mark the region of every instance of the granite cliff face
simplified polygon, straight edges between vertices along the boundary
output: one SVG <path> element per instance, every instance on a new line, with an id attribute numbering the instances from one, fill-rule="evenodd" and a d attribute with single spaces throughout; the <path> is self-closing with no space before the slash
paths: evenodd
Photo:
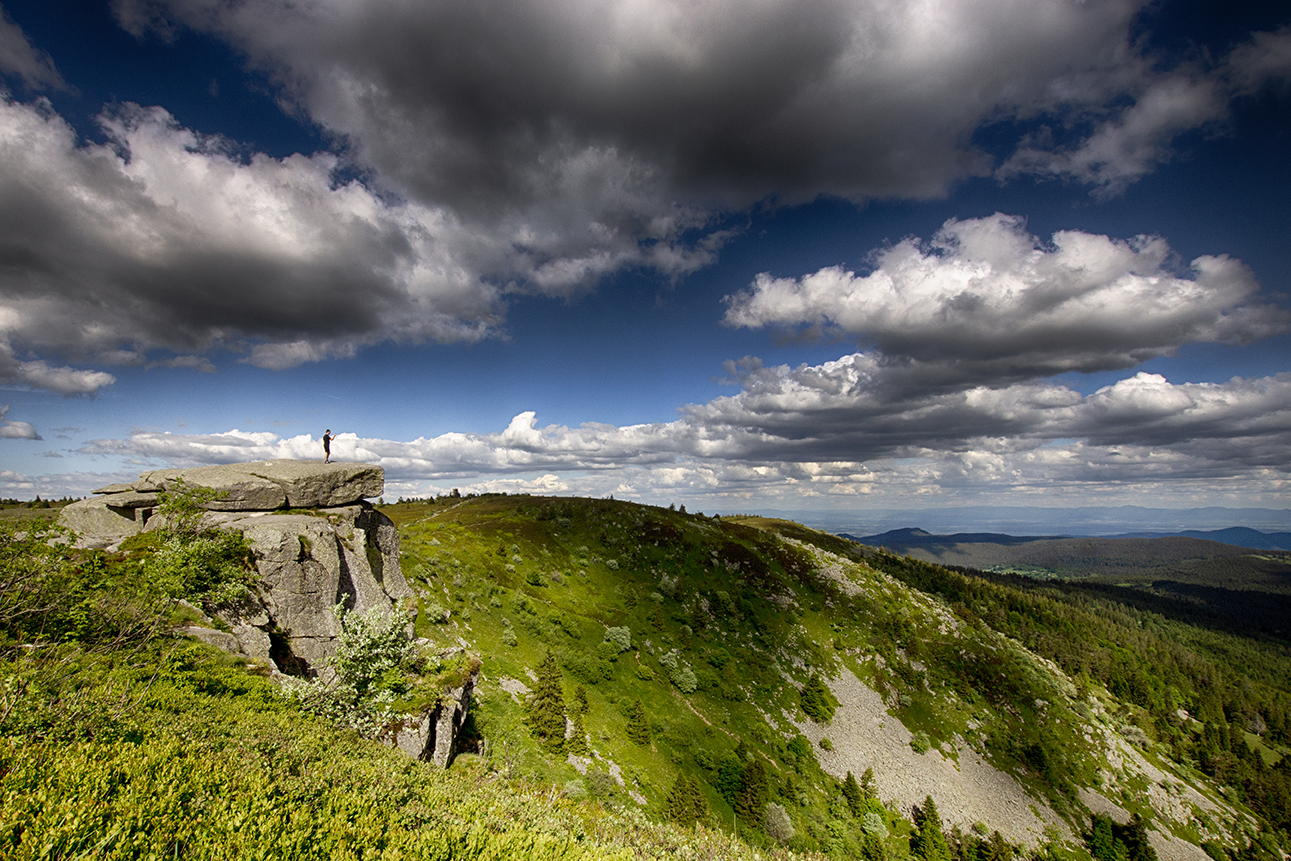
<path id="1" fill-rule="evenodd" d="M 203 526 L 241 532 L 253 551 L 261 586 L 250 602 L 223 614 L 230 633 L 194 625 L 185 632 L 290 674 L 313 675 L 323 671 L 340 629 L 331 609 L 340 602 L 357 613 L 379 608 L 399 613 L 399 601 L 413 597 L 400 571 L 398 534 L 393 523 L 365 500 L 382 495 L 384 470 L 367 464 L 279 460 L 146 472 L 133 482 L 100 488 L 94 497 L 66 506 L 59 522 L 76 532 L 78 546 L 113 549 L 133 534 L 165 527 L 164 516 L 157 511 L 160 493 L 177 487 L 210 488 L 216 496 L 204 504 Z"/>
<path id="2" fill-rule="evenodd" d="M 359 614 L 375 610 L 408 614 L 408 633 L 412 635 L 416 604 L 400 569 L 399 538 L 395 525 L 366 500 L 384 492 L 384 470 L 367 464 L 278 460 L 145 472 L 136 481 L 99 488 L 93 497 L 64 507 L 59 522 L 74 532 L 79 547 L 114 549 L 133 534 L 165 528 L 167 516 L 159 511 L 160 494 L 181 487 L 210 489 L 214 497 L 203 504 L 202 527 L 240 532 L 253 552 L 259 586 L 244 600 L 178 632 L 268 666 L 273 673 L 328 679 L 327 659 L 335 650 L 342 626 L 332 610 L 338 603 Z M 403 717 L 382 736 L 410 757 L 446 766 L 455 754 L 458 733 L 469 706 L 478 674 L 477 666 L 455 687 L 445 690 L 436 705 Z"/>

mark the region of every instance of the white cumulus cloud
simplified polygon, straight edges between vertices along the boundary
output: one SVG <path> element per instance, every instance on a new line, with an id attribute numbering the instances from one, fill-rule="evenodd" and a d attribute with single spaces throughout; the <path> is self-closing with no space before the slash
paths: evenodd
<path id="1" fill-rule="evenodd" d="M 1047 245 L 1028 233 L 1021 218 L 997 214 L 989 218 L 948 221 L 927 244 L 911 237 L 875 254 L 873 271 L 862 275 L 834 266 L 795 279 L 760 274 L 748 290 L 727 298 L 726 324 L 753 328 L 768 326 L 829 332 L 873 348 L 876 357 L 866 373 L 898 384 L 900 389 L 997 383 L 1063 373 L 1127 368 L 1195 342 L 1249 343 L 1291 328 L 1291 313 L 1261 300 L 1258 284 L 1247 266 L 1224 255 L 1199 257 L 1180 273 L 1163 238 L 1139 236 L 1126 241 L 1077 231 L 1059 231 Z"/>

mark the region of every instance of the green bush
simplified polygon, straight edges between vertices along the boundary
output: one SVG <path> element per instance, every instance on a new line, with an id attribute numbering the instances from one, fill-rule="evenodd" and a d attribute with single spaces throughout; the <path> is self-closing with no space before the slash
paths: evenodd
<path id="1" fill-rule="evenodd" d="M 614 645 L 619 653 L 628 651 L 632 649 L 632 643 L 630 630 L 628 626 L 618 626 L 616 627 L 610 627 L 606 630 L 604 641 Z"/>
<path id="2" fill-rule="evenodd" d="M 828 687 L 824 683 L 818 674 L 813 674 L 800 692 L 800 703 L 804 712 L 816 723 L 828 723 L 832 718 L 837 708 L 838 704 Z"/>
<path id="3" fill-rule="evenodd" d="M 344 605 L 338 604 L 332 609 L 342 629 L 334 652 L 327 662 L 333 673 L 333 678 L 309 680 L 288 679 L 283 682 L 283 693 L 307 709 L 342 726 L 349 726 L 366 737 L 374 738 L 395 719 L 393 702 L 412 691 L 413 682 L 406 673 L 417 654 L 416 646 L 407 635 L 407 620 L 399 614 L 376 608 L 361 614 L 346 611 Z"/>
<path id="4" fill-rule="evenodd" d="M 683 694 L 692 694 L 698 689 L 698 681 L 695 674 L 689 665 L 682 665 L 677 670 L 670 674 L 670 680 Z"/>

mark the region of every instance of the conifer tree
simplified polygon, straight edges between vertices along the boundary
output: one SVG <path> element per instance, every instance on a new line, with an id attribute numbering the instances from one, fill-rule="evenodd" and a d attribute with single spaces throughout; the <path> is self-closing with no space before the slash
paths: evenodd
<path id="1" fill-rule="evenodd" d="M 1101 814 L 1093 814 L 1091 831 L 1086 840 L 1087 846 L 1096 861 L 1128 861 L 1128 853 L 1123 844 L 1115 838 L 1111 818 Z"/>
<path id="2" fill-rule="evenodd" d="M 744 771 L 748 765 L 747 761 L 736 754 L 728 753 L 721 760 L 718 766 L 718 774 L 714 785 L 729 804 L 734 805 L 742 784 Z"/>
<path id="3" fill-rule="evenodd" d="M 549 651 L 536 671 L 537 681 L 526 702 L 531 727 L 546 748 L 554 753 L 558 753 L 563 749 L 565 740 L 565 708 L 562 686 L 562 675 L 553 653 Z"/>
<path id="4" fill-rule="evenodd" d="M 863 795 L 867 800 L 873 799 L 877 797 L 873 767 L 867 767 L 862 776 L 860 783 L 860 788 Z"/>
<path id="5" fill-rule="evenodd" d="M 735 807 L 737 815 L 748 825 L 755 827 L 762 825 L 768 794 L 768 785 L 765 767 L 760 759 L 754 759 L 745 770 L 741 788 L 736 800 Z"/>
<path id="6" fill-rule="evenodd" d="M 802 689 L 800 693 L 800 702 L 803 710 L 815 723 L 828 723 L 832 718 L 837 707 L 837 703 L 832 694 L 819 675 L 814 673 Z"/>
<path id="7" fill-rule="evenodd" d="M 627 728 L 627 734 L 630 740 L 640 745 L 647 746 L 651 744 L 649 725 L 644 705 L 641 700 L 637 698 L 629 709 Z"/>
<path id="8" fill-rule="evenodd" d="M 951 861 L 951 853 L 943 831 L 942 824 L 935 802 L 929 794 L 925 800 L 920 812 L 917 832 L 912 847 L 912 854 L 922 861 Z"/>
<path id="9" fill-rule="evenodd" d="M 842 785 L 842 792 L 853 815 L 860 816 L 863 809 L 863 804 L 864 798 L 860 786 L 852 772 L 848 771 L 845 779 Z"/>
<path id="10" fill-rule="evenodd" d="M 587 690 L 584 685 L 580 684 L 576 688 L 574 697 L 575 701 L 575 707 L 580 714 L 586 715 L 590 707 Z"/>
<path id="11" fill-rule="evenodd" d="M 591 752 L 587 743 L 583 712 L 575 711 L 572 720 L 572 734 L 566 741 L 566 752 L 581 756 L 590 756 Z"/>
<path id="12" fill-rule="evenodd" d="M 708 813 L 707 803 L 697 782 L 684 774 L 679 774 L 665 802 L 665 817 L 684 826 L 694 826 L 697 822 L 706 818 Z"/>

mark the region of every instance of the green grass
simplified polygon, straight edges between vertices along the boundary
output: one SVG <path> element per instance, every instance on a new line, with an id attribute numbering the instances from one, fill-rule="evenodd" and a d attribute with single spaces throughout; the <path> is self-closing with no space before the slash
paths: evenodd
<path id="1" fill-rule="evenodd" d="M 752 851 L 905 861 L 912 828 L 904 813 L 870 801 L 889 831 L 879 845 L 865 842 L 862 824 L 793 722 L 806 722 L 799 689 L 815 674 L 830 679 L 846 668 L 883 695 L 891 710 L 935 757 L 962 738 L 1064 814 L 1077 832 L 1089 825 L 1076 790 L 1095 784 L 1104 763 L 1083 737 L 1093 692 L 1107 709 L 1156 731 L 1154 712 L 1077 677 L 1074 684 L 1020 644 L 1044 649 L 1092 633 L 1101 655 L 1162 663 L 1136 610 L 1068 610 L 1051 598 L 1035 598 L 784 521 L 756 517 L 712 518 L 618 501 L 493 495 L 382 506 L 400 529 L 402 567 L 420 609 L 415 633 L 444 655 L 464 645 L 483 661 L 468 730 L 468 753 L 446 772 L 435 771 L 300 711 L 249 669 L 200 647 L 145 633 L 109 643 L 118 627 L 85 621 L 124 583 L 144 595 L 140 561 L 156 548 L 110 556 L 69 553 L 64 563 L 79 603 L 47 631 L 67 629 L 32 651 L 14 627 L 0 644 L 0 776 L 0 836 L 26 856 L 213 857 L 221 846 L 248 857 L 624 857 L 749 857 Z M 566 709 L 583 686 L 589 707 L 581 718 L 593 756 L 573 762 L 534 738 L 515 685 L 526 684 L 549 652 L 561 664 Z M 735 816 L 733 782 L 751 761 L 764 765 L 770 800 L 786 807 L 796 833 L 786 848 Z M 683 774 L 694 780 L 709 808 L 704 829 L 688 833 L 660 823 L 669 791 Z M 432 688 L 461 681 L 473 658 L 463 654 L 435 665 Z M 198 821 L 153 821 L 147 800 L 201 813 Z M 646 705 L 650 743 L 636 744 L 626 729 L 635 702 Z M 1248 646 L 1201 632 L 1187 635 L 1246 660 Z M 630 629 L 630 651 L 605 642 L 607 628 Z M 1162 693 L 1197 708 L 1187 686 Z M 128 604 L 115 613 L 144 612 L 150 604 Z M 846 589 L 824 573 L 841 570 Z M 1211 675 L 1227 684 L 1223 663 Z"/>

